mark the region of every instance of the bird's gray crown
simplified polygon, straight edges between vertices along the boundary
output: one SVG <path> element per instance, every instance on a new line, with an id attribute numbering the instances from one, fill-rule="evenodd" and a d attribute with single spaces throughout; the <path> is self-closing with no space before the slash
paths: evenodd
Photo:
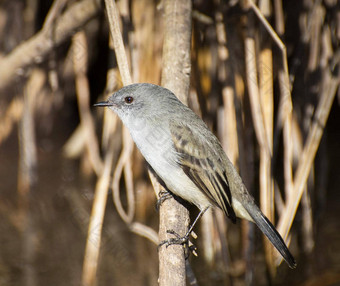
<path id="1" fill-rule="evenodd" d="M 112 106 L 109 107 L 116 112 L 120 117 L 127 116 L 131 115 L 133 113 L 135 117 L 141 115 L 146 116 L 153 116 L 158 115 L 165 112 L 172 112 L 169 110 L 169 106 L 175 109 L 181 104 L 175 95 L 169 90 L 160 86 L 147 83 L 136 83 L 124 87 L 115 93 L 108 99 L 108 103 Z"/>

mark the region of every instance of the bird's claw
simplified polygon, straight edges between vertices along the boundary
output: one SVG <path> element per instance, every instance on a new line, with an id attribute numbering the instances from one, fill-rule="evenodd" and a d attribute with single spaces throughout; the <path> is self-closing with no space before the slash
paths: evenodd
<path id="1" fill-rule="evenodd" d="M 158 199 L 156 203 L 156 210 L 159 211 L 160 207 L 164 201 L 174 196 L 168 191 L 166 190 L 161 190 L 158 195 L 159 198 Z"/>
<path id="2" fill-rule="evenodd" d="M 185 258 L 187 259 L 189 256 L 190 252 L 197 256 L 197 248 L 194 244 L 189 241 L 189 234 L 187 233 L 186 235 L 182 236 L 181 236 L 173 230 L 167 230 L 167 233 L 171 234 L 177 237 L 173 238 L 171 238 L 164 240 L 158 245 L 158 249 L 165 244 L 166 248 L 170 246 L 175 244 L 178 245 L 183 245 L 185 253 Z"/>

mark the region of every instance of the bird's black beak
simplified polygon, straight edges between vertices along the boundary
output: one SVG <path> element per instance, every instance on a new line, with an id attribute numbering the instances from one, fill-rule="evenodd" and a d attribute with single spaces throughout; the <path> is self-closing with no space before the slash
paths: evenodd
<path id="1" fill-rule="evenodd" d="M 98 107 L 106 107 L 114 105 L 108 101 L 102 101 L 104 102 L 99 102 L 93 105 L 93 106 Z"/>

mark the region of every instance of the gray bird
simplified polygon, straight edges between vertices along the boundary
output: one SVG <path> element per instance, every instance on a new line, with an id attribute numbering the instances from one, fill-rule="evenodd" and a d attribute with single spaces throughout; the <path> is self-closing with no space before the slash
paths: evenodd
<path id="1" fill-rule="evenodd" d="M 115 93 L 106 101 L 95 104 L 95 106 L 108 107 L 116 113 L 128 129 L 136 145 L 148 163 L 170 191 L 177 196 L 197 206 L 200 212 L 190 230 L 198 219 L 209 207 L 216 206 L 223 210 L 228 217 L 235 223 L 237 217 L 242 218 L 255 223 L 268 238 L 291 268 L 296 268 L 296 263 L 279 233 L 255 203 L 253 197 L 249 194 L 238 173 L 223 150 L 219 141 L 202 120 L 189 108 L 180 102 L 172 92 L 165 88 L 156 85 L 145 83 L 139 83 L 126 86 Z"/>

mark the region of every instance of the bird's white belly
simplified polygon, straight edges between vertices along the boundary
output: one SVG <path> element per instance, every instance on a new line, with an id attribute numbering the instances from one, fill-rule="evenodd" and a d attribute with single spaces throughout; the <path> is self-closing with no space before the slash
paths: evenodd
<path id="1" fill-rule="evenodd" d="M 138 140 L 135 140 L 136 134 L 131 134 L 138 148 L 146 160 L 157 174 L 164 182 L 170 191 L 176 195 L 189 202 L 194 204 L 201 209 L 211 206 L 211 203 L 206 196 L 190 179 L 184 172 L 180 166 L 176 161 L 177 155 L 175 150 L 171 141 L 171 137 L 159 130 L 155 133 L 160 135 L 156 138 L 154 132 L 152 135 L 156 140 L 152 141 L 150 136 L 137 136 Z M 164 140 L 168 138 L 170 140 Z"/>

